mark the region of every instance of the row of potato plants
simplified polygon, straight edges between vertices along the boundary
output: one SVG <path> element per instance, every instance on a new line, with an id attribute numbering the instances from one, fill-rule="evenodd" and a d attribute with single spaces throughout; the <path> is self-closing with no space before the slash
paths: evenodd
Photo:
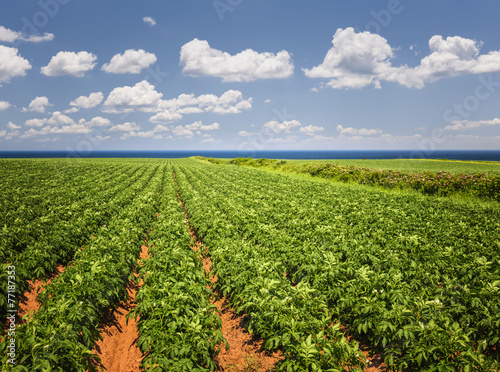
<path id="1" fill-rule="evenodd" d="M 91 209 L 97 212 L 104 208 L 105 204 L 113 195 L 117 194 L 131 184 L 138 175 L 138 169 L 131 168 L 117 169 L 109 175 L 104 166 L 94 173 L 82 172 L 88 178 L 75 185 L 71 182 L 64 185 L 57 183 L 53 184 L 49 187 L 44 187 L 44 179 L 32 181 L 30 185 L 15 189 L 11 187 L 9 192 L 2 193 L 20 201 L 19 207 L 12 210 L 3 216 L 7 218 L 2 223 L 3 227 L 2 232 L 3 239 L 0 247 L 0 251 L 4 259 L 8 259 L 30 245 L 30 239 L 49 233 L 54 224 L 71 220 L 87 209 Z M 29 201 L 30 197 L 38 193 L 44 202 L 33 206 Z M 56 175 L 48 168 L 45 177 L 51 180 Z M 11 185 L 15 186 L 15 179 Z M 84 171 L 87 167 L 82 167 Z M 32 177 L 28 173 L 27 177 Z"/>
<path id="2" fill-rule="evenodd" d="M 90 244 L 75 255 L 74 263 L 69 266 L 38 295 L 40 309 L 29 317 L 28 321 L 17 329 L 16 348 L 16 366 L 12 368 L 4 356 L 2 366 L 13 371 L 97 371 L 100 362 L 98 356 L 91 353 L 97 339 L 102 339 L 99 330 L 99 324 L 118 302 L 126 299 L 128 295 L 126 289 L 129 281 L 133 276 L 133 269 L 139 255 L 145 234 L 156 215 L 162 185 L 163 173 L 160 166 L 154 165 L 154 175 L 146 184 L 140 183 L 141 190 L 134 190 L 135 183 L 128 192 L 136 197 L 105 226 L 101 228 Z M 5 350 L 7 337 L 0 346 Z"/>
<path id="3" fill-rule="evenodd" d="M 99 163 L 91 162 L 83 164 L 63 161 L 59 159 L 43 160 L 31 160 L 18 160 L 0 161 L 0 166 L 2 170 L 2 181 L 0 185 L 4 191 L 0 195 L 0 224 L 9 226 L 20 218 L 30 221 L 48 214 L 55 207 L 66 204 L 70 196 L 74 200 L 84 197 L 90 185 L 106 182 L 115 178 L 125 169 L 125 164 L 107 165 L 103 162 Z"/>
<path id="4" fill-rule="evenodd" d="M 8 229 L 9 234 L 4 235 L 16 237 L 11 241 L 20 241 L 20 235 L 24 237 L 22 242 L 25 247 L 8 258 L 2 264 L 2 271 L 0 275 L 0 280 L 7 275 L 6 267 L 12 265 L 16 267 L 16 283 L 18 294 L 22 294 L 29 288 L 27 280 L 43 278 L 54 271 L 58 264 L 67 264 L 81 247 L 89 242 L 92 236 L 97 233 L 100 227 L 104 226 L 141 191 L 154 174 L 154 168 L 143 167 L 143 169 L 134 169 L 131 173 L 125 172 L 130 178 L 117 177 L 114 184 L 110 185 L 99 192 L 95 190 L 84 199 L 72 204 L 70 198 L 66 203 L 64 215 L 68 220 L 58 219 L 46 225 L 37 224 L 33 226 L 29 224 L 18 233 L 17 229 L 13 232 Z M 6 289 L 0 286 L 0 318 L 5 320 Z M 4 242 L 10 240 L 6 238 Z"/>
<path id="5" fill-rule="evenodd" d="M 281 350 L 286 357 L 276 368 L 281 371 L 323 371 L 362 370 L 365 362 L 356 342 L 348 341 L 340 330 L 340 324 L 332 321 L 333 313 L 324 299 L 306 282 L 293 286 L 285 275 L 286 271 L 282 261 L 269 247 L 252 244 L 239 234 L 239 227 L 232 214 L 225 209 L 226 198 L 233 195 L 218 192 L 222 185 L 218 184 L 214 187 L 209 187 L 207 175 L 202 172 L 193 172 L 192 168 L 181 165 L 177 174 L 181 196 L 184 201 L 192 225 L 208 247 L 214 265 L 213 272 L 217 277 L 216 288 L 222 295 L 227 296 L 231 305 L 238 313 L 246 315 L 246 324 L 248 331 L 264 339 L 263 347 L 268 350 Z"/>
<path id="6" fill-rule="evenodd" d="M 214 360 L 223 344 L 227 344 L 221 333 L 221 321 L 216 306 L 212 304 L 214 294 L 209 287 L 210 282 L 204 273 L 200 255 L 195 253 L 190 246 L 194 244 L 188 230 L 181 206 L 177 198 L 175 185 L 170 166 L 164 184 L 164 190 L 159 210 L 160 213 L 148 238 L 150 257 L 141 263 L 138 280 L 142 279 L 143 283 L 136 296 L 137 307 L 128 315 L 132 317 L 139 316 L 138 327 L 140 336 L 137 344 L 145 356 L 142 361 L 142 369 L 149 371 L 215 371 L 217 366 Z"/>
<path id="7" fill-rule="evenodd" d="M 225 241 L 227 234 L 238 235 L 256 248 L 261 245 L 286 272 L 293 285 L 307 284 L 334 309 L 334 315 L 358 337 L 369 340 L 375 351 L 381 352 L 391 368 L 429 370 L 478 370 L 498 365 L 498 352 L 500 321 L 499 217 L 497 204 L 472 206 L 458 201 L 433 199 L 417 195 L 399 195 L 373 190 L 359 189 L 355 187 L 293 180 L 288 177 L 252 169 L 203 165 L 195 174 L 200 195 L 210 195 L 217 207 L 209 213 L 220 220 L 209 222 L 213 226 L 220 226 L 227 231 L 214 241 Z"/>
<path id="8" fill-rule="evenodd" d="M 453 173 L 442 171 L 436 173 L 428 172 L 410 172 L 353 166 L 344 166 L 330 163 L 326 164 L 311 163 L 301 164 L 292 164 L 281 161 L 266 159 L 255 160 L 247 158 L 237 158 L 230 161 L 231 164 L 242 165 L 249 165 L 257 167 L 269 167 L 288 172 L 300 173 L 338 181 L 357 183 L 372 186 L 379 186 L 391 189 L 414 189 L 426 195 L 433 195 L 446 196 L 458 194 L 471 196 L 500 201 L 500 175 L 488 175 L 484 173 L 470 174 Z"/>

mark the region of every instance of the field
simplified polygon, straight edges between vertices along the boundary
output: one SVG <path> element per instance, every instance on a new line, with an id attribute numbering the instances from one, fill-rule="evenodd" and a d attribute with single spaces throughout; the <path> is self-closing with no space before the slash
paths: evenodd
<path id="1" fill-rule="evenodd" d="M 420 171 L 413 182 L 420 182 L 421 175 L 448 173 L 462 182 L 461 187 L 437 182 L 418 188 L 359 184 L 352 174 L 381 178 L 379 173 L 350 168 L 342 182 L 320 169 L 312 178 L 293 175 L 325 164 L 278 163 L 273 161 L 256 163 L 190 159 L 165 160 L 161 159 L 47 159 L 43 160 L 1 160 L 1 247 L 2 263 L 0 297 L 2 323 L 2 368 L 15 371 L 95 371 L 99 370 L 198 371 L 364 371 L 492 371 L 500 369 L 500 216 L 496 164 L 462 164 L 434 162 L 399 165 L 386 160 L 376 165 L 403 176 Z M 132 345 L 117 344 L 113 348 L 138 355 L 133 365 L 118 365 L 104 351 L 109 339 L 105 329 L 116 310 L 126 305 L 130 328 L 138 335 Z M 252 350 L 235 361 L 234 351 L 242 352 L 244 346 Z M 234 341 L 247 336 L 243 346 Z"/>

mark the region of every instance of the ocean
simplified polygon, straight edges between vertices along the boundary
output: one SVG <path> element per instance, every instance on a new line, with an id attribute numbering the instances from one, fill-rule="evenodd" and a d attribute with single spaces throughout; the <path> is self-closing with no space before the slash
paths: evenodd
<path id="1" fill-rule="evenodd" d="M 325 150 L 311 151 L 307 150 L 295 151 L 255 151 L 251 152 L 234 150 L 214 151 L 207 151 L 188 150 L 184 151 L 103 151 L 81 152 L 51 151 L 0 151 L 0 158 L 106 158 L 184 158 L 198 155 L 207 157 L 224 158 L 249 157 L 256 158 L 285 159 L 406 159 L 417 159 L 421 158 L 434 159 L 465 160 L 496 161 L 500 161 L 500 150 L 448 150 L 430 151 L 408 150 Z"/>

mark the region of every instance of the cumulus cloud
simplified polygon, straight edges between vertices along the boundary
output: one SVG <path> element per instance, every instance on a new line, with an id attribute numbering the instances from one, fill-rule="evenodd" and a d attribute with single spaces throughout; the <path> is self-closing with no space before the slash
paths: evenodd
<path id="1" fill-rule="evenodd" d="M 26 71 L 32 68 L 31 64 L 25 59 L 18 54 L 18 49 L 4 46 L 0 45 L 0 87 L 2 83 L 8 83 L 11 78 L 18 76 L 26 76 Z"/>
<path id="2" fill-rule="evenodd" d="M 157 109 L 159 113 L 149 119 L 154 123 L 168 123 L 180 119 L 185 114 L 208 112 L 220 114 L 235 114 L 240 113 L 245 110 L 250 110 L 252 107 L 252 98 L 244 99 L 241 91 L 229 90 L 219 97 L 213 94 L 207 94 L 196 96 L 193 94 L 181 94 L 176 98 L 159 102 Z"/>
<path id="3" fill-rule="evenodd" d="M 300 122 L 296 120 L 292 120 L 290 121 L 285 121 L 281 122 L 275 121 L 270 121 L 264 124 L 263 127 L 271 130 L 276 133 L 289 133 L 292 128 L 298 127 L 302 126 Z"/>
<path id="4" fill-rule="evenodd" d="M 139 74 L 141 70 L 153 64 L 158 60 L 155 54 L 146 52 L 142 49 L 137 50 L 129 49 L 122 54 L 118 54 L 114 55 L 109 63 L 103 65 L 101 69 L 108 73 L 121 74 L 129 73 L 132 74 Z"/>
<path id="5" fill-rule="evenodd" d="M 19 126 L 11 122 L 9 122 L 7 126 L 9 130 L 10 129 L 13 130 L 19 129 L 22 127 L 20 126 Z"/>
<path id="6" fill-rule="evenodd" d="M 41 73 L 47 76 L 58 76 L 69 75 L 77 77 L 83 77 L 87 71 L 93 70 L 97 62 L 97 57 L 93 54 L 85 51 L 81 51 L 77 53 L 61 51 L 52 57 L 48 65 L 41 68 Z"/>
<path id="7" fill-rule="evenodd" d="M 104 111 L 107 112 L 114 113 L 131 112 L 135 110 L 146 111 L 155 111 L 163 95 L 163 94 L 156 91 L 153 85 L 144 80 L 131 87 L 127 86 L 115 88 L 109 95 L 104 104 Z"/>
<path id="8" fill-rule="evenodd" d="M 115 88 L 109 95 L 103 106 L 103 111 L 109 113 L 127 113 L 136 111 L 156 113 L 148 121 L 159 124 L 168 124 L 180 119 L 187 114 L 210 112 L 221 114 L 236 114 L 252 108 L 252 98 L 244 99 L 241 91 L 230 90 L 219 96 L 212 94 L 205 94 L 198 96 L 191 94 L 182 94 L 175 98 L 166 100 L 162 100 L 163 94 L 156 91 L 153 85 L 144 80 L 138 83 L 133 87 L 127 86 Z"/>
<path id="9" fill-rule="evenodd" d="M 137 124 L 134 122 L 125 122 L 127 123 L 116 125 L 114 126 L 109 129 L 111 132 L 118 131 L 136 131 L 141 129 L 141 127 Z"/>
<path id="10" fill-rule="evenodd" d="M 356 33 L 353 28 L 337 29 L 332 41 L 333 46 L 327 53 L 324 59 L 323 63 L 311 69 L 303 69 L 306 76 L 310 78 L 327 78 L 332 79 L 326 84 L 333 88 L 359 88 L 371 84 L 380 87 L 380 80 L 377 76 L 391 67 L 389 61 L 393 56 L 393 51 L 387 40 L 380 36 L 369 32 Z"/>
<path id="11" fill-rule="evenodd" d="M 144 17 L 143 18 L 143 22 L 144 22 L 150 25 L 151 26 L 155 26 L 156 24 L 156 22 L 152 17 L 146 16 Z"/>
<path id="12" fill-rule="evenodd" d="M 338 125 L 337 128 L 336 128 L 340 135 L 357 136 L 371 136 L 375 135 L 382 134 L 383 131 L 379 129 L 368 129 L 364 128 L 358 129 L 350 127 L 348 127 L 344 128 L 342 125 Z"/>
<path id="13" fill-rule="evenodd" d="M 253 81 L 257 79 L 272 79 L 287 78 L 293 74 L 294 67 L 291 59 L 291 55 L 286 51 L 281 51 L 276 54 L 268 52 L 259 53 L 251 49 L 247 49 L 235 55 L 230 54 L 210 47 L 209 43 L 205 40 L 195 39 L 182 46 L 180 54 L 180 62 L 183 74 L 194 77 L 209 76 L 221 78 L 223 82 L 246 82 Z"/>
<path id="14" fill-rule="evenodd" d="M 299 130 L 299 132 L 301 132 L 311 136 L 315 136 L 317 132 L 319 132 L 324 131 L 324 127 L 315 126 L 311 125 L 307 125 L 309 126 L 301 127 Z"/>
<path id="15" fill-rule="evenodd" d="M 369 32 L 355 32 L 353 28 L 339 29 L 333 37 L 332 47 L 325 56 L 323 63 L 310 69 L 303 69 L 306 76 L 310 78 L 330 79 L 325 85 L 335 89 L 347 88 L 361 88 L 370 85 L 380 89 L 382 80 L 413 88 L 423 88 L 427 82 L 432 82 L 442 78 L 466 74 L 500 72 L 500 51 L 493 51 L 484 55 L 480 55 L 481 42 L 456 36 L 444 38 L 441 34 L 433 36 L 429 41 L 430 54 L 421 59 L 420 64 L 414 68 L 406 65 L 393 66 L 391 61 L 394 57 L 394 50 L 385 38 Z"/>
<path id="16" fill-rule="evenodd" d="M 453 121 L 451 125 L 446 126 L 444 129 L 450 131 L 455 131 L 471 129 L 476 128 L 483 126 L 487 126 L 500 125 L 500 118 L 496 118 L 489 120 L 471 121 L 467 120 L 459 121 Z"/>
<path id="17" fill-rule="evenodd" d="M 34 112 L 45 113 L 45 108 L 49 106 L 52 106 L 49 102 L 48 98 L 44 96 L 40 97 L 37 97 L 31 101 L 28 107 L 29 108 L 23 108 L 23 112 L 29 111 Z"/>
<path id="18" fill-rule="evenodd" d="M 95 107 L 101 103 L 103 101 L 104 97 L 102 93 L 103 92 L 96 92 L 92 93 L 88 96 L 81 96 L 70 102 L 70 106 L 73 106 L 77 108 L 82 108 L 86 109 Z"/>
<path id="19" fill-rule="evenodd" d="M 41 127 L 44 125 L 45 125 L 47 119 L 40 119 L 37 118 L 33 119 L 29 119 L 25 121 L 24 125 L 28 127 Z"/>
<path id="20" fill-rule="evenodd" d="M 194 134 L 193 134 L 192 130 L 187 129 L 186 127 L 180 126 L 176 126 L 172 131 L 174 135 L 181 137 L 193 137 Z"/>
<path id="21" fill-rule="evenodd" d="M 0 42 L 7 42 L 12 43 L 18 40 L 26 42 L 31 42 L 35 43 L 47 41 L 50 41 L 54 39 L 54 35 L 50 33 L 45 33 L 42 35 L 32 35 L 25 37 L 22 33 L 18 31 L 14 31 L 3 26 L 0 26 Z"/>
<path id="22" fill-rule="evenodd" d="M 3 111 L 8 109 L 11 105 L 9 102 L 5 101 L 0 101 L 0 111 Z"/>

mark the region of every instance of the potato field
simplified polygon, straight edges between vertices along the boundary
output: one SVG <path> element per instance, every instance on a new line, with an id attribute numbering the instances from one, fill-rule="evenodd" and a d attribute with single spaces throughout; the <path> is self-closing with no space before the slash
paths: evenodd
<path id="1" fill-rule="evenodd" d="M 328 371 L 495 371 L 500 369 L 500 206 L 495 197 L 429 195 L 413 190 L 394 190 L 288 174 L 264 169 L 190 159 L 35 159 L 27 160 L 0 160 L 0 216 L 2 269 L 0 273 L 0 315 L 2 319 L 2 371 L 98 371 L 105 367 L 95 347 L 103 339 L 102 324 L 109 313 L 129 297 L 127 288 L 132 282 L 138 287 L 127 319 L 137 321 L 137 347 L 141 355 L 139 371 L 218 371 L 227 370 Z M 242 319 L 240 327 L 259 343 L 260 352 L 278 357 L 272 367 L 222 368 L 220 354 L 232 352 L 223 332 L 223 321 L 215 300 L 223 298 L 232 312 Z M 20 309 L 31 284 L 40 280 L 36 310 L 23 313 Z M 142 246 L 148 245 L 148 257 L 140 259 Z"/>

